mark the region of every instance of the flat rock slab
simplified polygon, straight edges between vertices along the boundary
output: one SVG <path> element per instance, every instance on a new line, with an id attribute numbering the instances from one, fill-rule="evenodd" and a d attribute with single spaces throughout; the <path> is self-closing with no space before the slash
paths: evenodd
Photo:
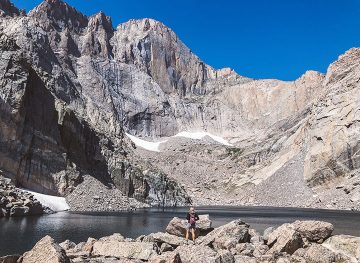
<path id="1" fill-rule="evenodd" d="M 155 242 L 164 243 L 166 243 L 173 246 L 179 246 L 184 244 L 185 242 L 185 238 L 176 236 L 171 234 L 167 233 L 158 232 L 158 233 L 151 234 Z"/>
<path id="2" fill-rule="evenodd" d="M 93 247 L 92 256 L 99 256 L 112 257 L 123 258 L 143 260 L 147 262 L 155 252 L 153 249 L 155 244 L 148 242 L 122 242 L 111 240 L 108 241 L 98 241 L 94 243 Z"/>

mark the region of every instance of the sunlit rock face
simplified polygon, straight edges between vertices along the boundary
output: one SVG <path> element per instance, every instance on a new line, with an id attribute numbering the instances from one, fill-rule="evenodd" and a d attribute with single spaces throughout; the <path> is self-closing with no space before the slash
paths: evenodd
<path id="1" fill-rule="evenodd" d="M 356 200 L 359 189 L 358 97 L 359 49 L 351 49 L 331 65 L 326 75 L 313 71 L 307 71 L 295 81 L 284 81 L 272 79 L 256 80 L 241 76 L 229 68 L 217 70 L 206 64 L 181 42 L 173 31 L 160 22 L 150 19 L 131 20 L 114 28 L 110 18 L 101 12 L 89 18 L 60 0 L 46 0 L 26 15 L 6 0 L 0 0 L 0 113 L 0 167 L 7 176 L 15 179 L 18 185 L 47 194 L 67 195 L 80 185 L 86 189 L 85 175 L 89 175 L 108 188 L 119 190 L 126 197 L 156 205 L 176 205 L 187 204 L 192 200 L 196 204 L 257 204 L 291 206 L 302 206 L 356 208 Z M 161 143 L 154 153 L 133 144 L 125 133 L 150 141 L 162 141 L 166 136 L 166 143 Z M 210 134 L 198 140 L 173 136 L 182 132 Z M 220 144 L 212 138 L 220 138 L 229 144 Z M 277 189 L 284 182 L 292 186 Z"/>

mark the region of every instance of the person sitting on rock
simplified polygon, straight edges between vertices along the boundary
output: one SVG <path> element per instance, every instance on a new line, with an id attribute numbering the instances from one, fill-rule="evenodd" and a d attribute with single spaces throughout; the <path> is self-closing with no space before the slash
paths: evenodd
<path id="1" fill-rule="evenodd" d="M 199 217 L 195 211 L 194 207 L 190 207 L 189 211 L 187 214 L 186 218 L 188 223 L 186 225 L 186 241 L 188 241 L 190 230 L 191 228 L 192 234 L 192 238 L 194 242 L 195 240 L 195 235 L 196 221 L 199 220 Z"/>

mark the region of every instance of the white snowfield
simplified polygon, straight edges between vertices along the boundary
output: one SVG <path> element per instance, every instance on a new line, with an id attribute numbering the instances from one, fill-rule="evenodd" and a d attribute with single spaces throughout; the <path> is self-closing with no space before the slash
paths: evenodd
<path id="1" fill-rule="evenodd" d="M 185 131 L 177 134 L 171 137 L 183 137 L 192 139 L 201 140 L 205 137 L 208 136 L 212 138 L 213 140 L 218 142 L 224 145 L 231 146 L 232 146 L 228 141 L 221 137 L 211 134 L 207 132 L 185 132 Z M 125 134 L 133 141 L 136 146 L 143 148 L 150 151 L 160 152 L 159 148 L 160 144 L 164 143 L 168 141 L 168 139 L 156 142 L 152 142 L 144 140 L 141 139 L 127 133 Z"/>
<path id="2" fill-rule="evenodd" d="M 200 140 L 207 136 L 211 137 L 214 140 L 224 145 L 231 146 L 232 146 L 228 141 L 221 137 L 211 134 L 207 132 L 181 132 L 177 134 L 173 137 L 183 137 L 187 138 L 196 139 Z"/>
<path id="3" fill-rule="evenodd" d="M 159 148 L 160 144 L 167 141 L 167 140 L 156 142 L 152 142 L 144 140 L 141 139 L 127 133 L 125 134 L 133 141 L 136 146 L 146 149 L 146 150 L 158 152 L 160 151 Z"/>
<path id="4" fill-rule="evenodd" d="M 52 210 L 56 212 L 69 210 L 70 208 L 66 201 L 64 197 L 60 197 L 42 194 L 25 189 L 20 189 L 23 191 L 31 193 L 43 206 L 47 206 L 48 207 Z"/>

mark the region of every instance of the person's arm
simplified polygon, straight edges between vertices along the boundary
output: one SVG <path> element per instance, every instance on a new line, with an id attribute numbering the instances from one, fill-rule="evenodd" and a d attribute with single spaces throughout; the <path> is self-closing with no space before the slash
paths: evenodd
<path id="1" fill-rule="evenodd" d="M 188 212 L 186 218 L 189 223 L 190 218 L 190 214 Z"/>
<path id="2" fill-rule="evenodd" d="M 195 219 L 196 221 L 200 219 L 199 218 L 198 214 L 195 214 Z"/>

